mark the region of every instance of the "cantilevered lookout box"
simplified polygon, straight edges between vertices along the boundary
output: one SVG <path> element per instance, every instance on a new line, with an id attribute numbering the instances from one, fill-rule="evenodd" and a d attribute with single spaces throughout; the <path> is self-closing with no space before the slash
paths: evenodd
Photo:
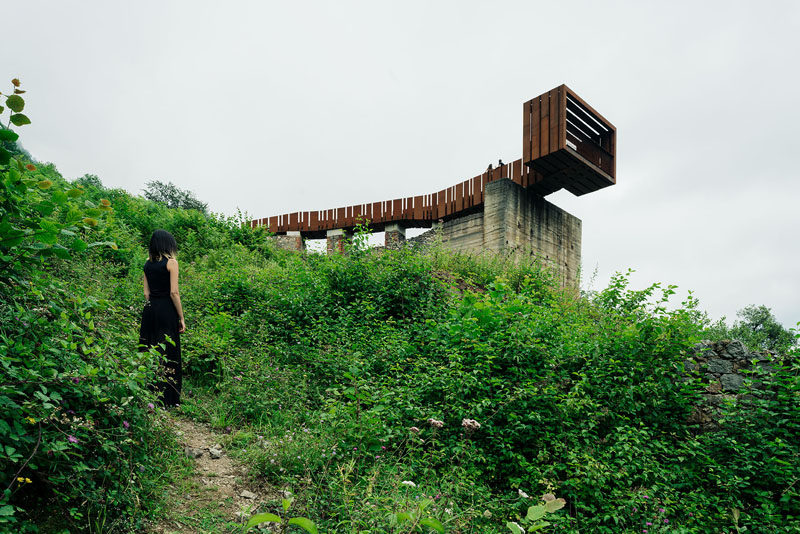
<path id="1" fill-rule="evenodd" d="M 582 195 L 616 183 L 615 169 L 616 128 L 607 120 L 564 84 L 523 104 L 523 164 L 536 175 L 529 187 L 543 195 L 553 192 L 563 187 L 575 195 Z"/>

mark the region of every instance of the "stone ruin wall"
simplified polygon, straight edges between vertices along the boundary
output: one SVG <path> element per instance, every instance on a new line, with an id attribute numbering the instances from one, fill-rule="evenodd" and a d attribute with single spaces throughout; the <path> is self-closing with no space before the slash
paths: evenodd
<path id="1" fill-rule="evenodd" d="M 713 426 L 722 406 L 730 402 L 747 402 L 759 397 L 769 396 L 771 392 L 771 376 L 775 369 L 786 362 L 788 357 L 769 352 L 750 352 L 740 340 L 717 342 L 703 341 L 694 346 L 684 364 L 685 372 L 699 377 L 703 388 L 702 404 L 695 409 L 691 421 L 706 426 Z"/>

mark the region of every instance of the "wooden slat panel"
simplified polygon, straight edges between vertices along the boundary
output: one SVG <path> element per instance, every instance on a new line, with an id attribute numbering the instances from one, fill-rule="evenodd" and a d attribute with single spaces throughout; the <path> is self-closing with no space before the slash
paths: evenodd
<path id="1" fill-rule="evenodd" d="M 531 140 L 531 159 L 528 161 L 537 159 L 541 155 L 540 144 L 540 132 L 541 110 L 541 99 L 538 97 L 532 101 L 531 128 L 532 135 Z"/>
<path id="2" fill-rule="evenodd" d="M 549 104 L 550 108 L 549 119 L 549 138 L 550 142 L 548 151 L 551 153 L 558 151 L 558 126 L 560 121 L 559 118 L 559 105 L 560 100 L 557 89 L 554 89 L 549 92 Z"/>
<path id="3" fill-rule="evenodd" d="M 523 104 L 523 161 L 530 161 L 531 151 L 531 112 L 532 102 L 528 101 Z"/>
<path id="4" fill-rule="evenodd" d="M 512 174 L 511 178 L 515 183 L 520 184 L 522 183 L 522 160 L 517 160 L 511 163 L 512 169 Z"/>
<path id="5" fill-rule="evenodd" d="M 540 123 L 540 142 L 539 157 L 549 154 L 549 114 L 550 110 L 549 99 L 549 93 L 545 93 L 542 97 L 540 109 L 541 116 Z"/>
<path id="6" fill-rule="evenodd" d="M 273 216 L 268 218 L 268 228 L 270 232 L 275 232 L 278 226 L 278 216 Z"/>
<path id="7" fill-rule="evenodd" d="M 566 114 L 567 116 L 566 105 L 567 101 L 566 86 L 564 85 L 559 87 L 559 105 L 558 140 L 558 150 L 565 148 L 566 132 Z"/>
<path id="8" fill-rule="evenodd" d="M 464 207 L 464 202 L 465 194 L 464 187 L 463 183 L 461 183 L 456 185 L 455 199 L 454 208 L 454 213 L 458 212 L 463 211 Z"/>
<path id="9" fill-rule="evenodd" d="M 402 216 L 402 199 L 394 199 L 392 202 L 392 220 L 399 220 Z"/>

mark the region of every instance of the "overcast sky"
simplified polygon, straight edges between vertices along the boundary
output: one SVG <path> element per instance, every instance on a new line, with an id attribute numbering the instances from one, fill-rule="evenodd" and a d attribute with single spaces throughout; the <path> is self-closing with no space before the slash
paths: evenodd
<path id="1" fill-rule="evenodd" d="M 96 173 L 106 185 L 140 193 L 146 181 L 160 179 L 193 191 L 215 211 L 233 214 L 238 207 L 256 218 L 298 210 L 315 210 L 433 192 L 474 176 L 501 157 L 507 162 L 521 157 L 522 103 L 564 82 L 618 127 L 617 185 L 579 198 L 563 191 L 549 196 L 550 201 L 582 219 L 584 286 L 596 270 L 594 289 L 604 286 L 613 272 L 636 268 L 635 287 L 658 281 L 693 290 L 711 317 L 731 317 L 746 304 L 766 304 L 787 327 L 800 322 L 800 240 L 799 103 L 800 1 L 705 2 L 369 1 L 304 2 L 98 1 L 27 1 L 1 3 L 13 22 L 4 25 L 4 50 L 0 71 L 22 79 L 33 124 L 21 130 L 23 144 L 38 160 L 54 162 L 67 179 Z"/>

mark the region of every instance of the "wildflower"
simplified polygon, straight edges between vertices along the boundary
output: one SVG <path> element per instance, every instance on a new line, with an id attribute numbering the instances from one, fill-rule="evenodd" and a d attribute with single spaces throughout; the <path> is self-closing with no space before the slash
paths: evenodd
<path id="1" fill-rule="evenodd" d="M 138 469 L 139 469 L 140 472 L 144 472 L 145 471 L 145 467 L 140 465 Z"/>
<path id="2" fill-rule="evenodd" d="M 243 380 L 241 379 L 243 378 L 239 375 L 235 375 L 237 376 L 233 376 L 233 379 L 239 381 Z"/>
<path id="3" fill-rule="evenodd" d="M 693 517 L 693 513 L 691 512 L 690 512 L 687 514 L 691 517 Z"/>
<path id="4" fill-rule="evenodd" d="M 646 522 L 646 526 L 652 526 L 652 522 Z"/>
<path id="5" fill-rule="evenodd" d="M 380 455 L 376 455 L 375 457 L 376 461 L 378 458 L 379 460 L 381 456 Z"/>
<path id="6" fill-rule="evenodd" d="M 645 499 L 649 499 L 648 495 L 644 495 L 643 498 Z"/>
<path id="7" fill-rule="evenodd" d="M 17 477 L 17 481 L 20 483 L 24 483 L 28 484 L 32 483 L 32 480 L 30 478 L 24 477 Z"/>
<path id="8" fill-rule="evenodd" d="M 409 428 L 409 431 L 413 433 L 419 433 L 420 431 L 419 427 L 413 426 Z"/>
<path id="9" fill-rule="evenodd" d="M 123 427 L 126 429 L 128 429 L 130 426 L 129 422 L 125 420 L 122 423 Z"/>
<path id="10" fill-rule="evenodd" d="M 72 379 L 73 383 L 78 384 L 80 383 L 80 378 L 78 377 L 73 377 Z"/>
<path id="11" fill-rule="evenodd" d="M 444 426 L 444 422 L 442 421 L 431 418 L 430 417 L 427 421 L 432 427 L 437 428 L 441 428 Z"/>
<path id="12" fill-rule="evenodd" d="M 668 524 L 669 522 L 670 521 L 666 518 L 663 519 L 665 520 L 663 520 L 665 524 Z"/>
<path id="13" fill-rule="evenodd" d="M 479 429 L 481 425 L 476 421 L 472 419 L 468 419 L 464 418 L 463 420 L 462 418 L 462 427 L 463 427 L 469 431 L 473 431 Z"/>
<path id="14" fill-rule="evenodd" d="M 71 435 L 69 435 L 68 438 L 68 442 L 73 443 L 78 443 L 79 441 L 77 438 Z"/>
<path id="15" fill-rule="evenodd" d="M 32 171 L 36 170 L 36 169 L 35 165 L 31 164 L 28 164 L 24 166 L 27 170 Z"/>
<path id="16" fill-rule="evenodd" d="M 152 403 L 148 403 L 147 406 L 150 410 L 154 410 L 155 409 L 155 405 Z"/>
<path id="17" fill-rule="evenodd" d="M 28 424 L 35 424 L 36 422 L 37 421 L 33 418 L 31 417 L 27 417 L 24 419 L 30 423 Z"/>
<path id="18" fill-rule="evenodd" d="M 412 481 L 408 481 L 408 480 L 406 481 L 402 481 L 401 484 L 404 485 L 411 487 L 416 487 L 416 484 Z"/>
<path id="19" fill-rule="evenodd" d="M 517 523 L 515 522 L 510 522 L 510 524 L 512 524 L 516 526 L 520 533 L 521 532 L 523 534 L 525 533 L 525 529 Z"/>
<path id="20" fill-rule="evenodd" d="M 522 490 L 520 489 L 518 489 L 518 495 L 523 498 L 530 498 L 530 496 Z"/>
<path id="21" fill-rule="evenodd" d="M 381 446 L 381 450 L 386 450 L 386 447 L 385 446 Z"/>
<path id="22" fill-rule="evenodd" d="M 663 508 L 659 508 L 658 511 L 660 513 L 664 513 L 665 511 L 665 509 Z"/>

